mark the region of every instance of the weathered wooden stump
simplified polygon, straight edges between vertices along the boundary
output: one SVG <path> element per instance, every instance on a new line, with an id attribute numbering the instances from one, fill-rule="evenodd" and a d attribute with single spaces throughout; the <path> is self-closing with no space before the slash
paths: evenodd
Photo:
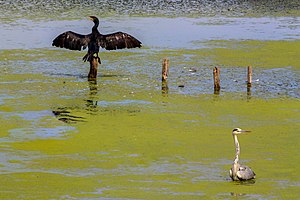
<path id="1" fill-rule="evenodd" d="M 163 94 L 167 94 L 168 92 L 168 84 L 167 82 L 169 70 L 169 60 L 168 58 L 164 58 L 162 64 L 162 92 Z"/>
<path id="2" fill-rule="evenodd" d="M 252 83 L 252 67 L 250 66 L 248 66 L 247 72 L 248 70 L 247 79 L 247 86 L 250 87 L 251 87 Z"/>
<path id="3" fill-rule="evenodd" d="M 249 100 L 251 97 L 251 93 L 252 79 L 252 67 L 250 66 L 248 66 L 247 71 L 247 96 Z"/>
<path id="4" fill-rule="evenodd" d="M 166 81 L 168 77 L 169 69 L 169 60 L 168 58 L 164 58 L 163 60 L 162 67 L 162 81 Z"/>
<path id="5" fill-rule="evenodd" d="M 98 62 L 98 58 L 93 56 L 91 60 L 90 61 L 90 70 L 88 76 L 88 81 L 96 81 L 97 79 Z"/>
<path id="6" fill-rule="evenodd" d="M 217 94 L 220 92 L 220 69 L 217 67 L 215 67 L 213 71 L 214 87 L 214 93 Z"/>

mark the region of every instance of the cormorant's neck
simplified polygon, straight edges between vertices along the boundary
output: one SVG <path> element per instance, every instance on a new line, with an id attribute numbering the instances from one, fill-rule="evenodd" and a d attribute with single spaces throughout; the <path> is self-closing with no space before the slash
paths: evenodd
<path id="1" fill-rule="evenodd" d="M 94 21 L 94 25 L 92 29 L 93 33 L 95 31 L 98 31 L 99 21 Z"/>

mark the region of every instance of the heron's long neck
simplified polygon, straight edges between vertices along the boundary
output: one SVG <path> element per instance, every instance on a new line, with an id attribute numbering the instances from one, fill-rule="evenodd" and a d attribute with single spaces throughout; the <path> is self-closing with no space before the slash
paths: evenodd
<path id="1" fill-rule="evenodd" d="M 236 148 L 236 153 L 234 163 L 238 163 L 239 159 L 240 151 L 239 141 L 238 140 L 237 135 L 233 135 L 234 141 Z"/>

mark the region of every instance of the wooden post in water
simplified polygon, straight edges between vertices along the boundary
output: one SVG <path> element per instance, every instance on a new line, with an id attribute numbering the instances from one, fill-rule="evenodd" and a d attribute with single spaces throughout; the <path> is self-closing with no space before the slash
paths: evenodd
<path id="1" fill-rule="evenodd" d="M 217 67 L 215 67 L 213 71 L 214 85 L 214 92 L 215 94 L 219 94 L 220 88 L 220 69 Z"/>
<path id="2" fill-rule="evenodd" d="M 248 66 L 247 71 L 248 72 L 247 75 L 247 97 L 250 98 L 251 98 L 251 93 L 252 79 L 252 67 L 250 66 Z"/>
<path id="3" fill-rule="evenodd" d="M 168 58 L 164 58 L 162 64 L 162 92 L 163 94 L 167 94 L 168 92 L 168 88 L 169 90 L 167 81 L 169 70 L 169 60 Z"/>
<path id="4" fill-rule="evenodd" d="M 98 63 L 98 58 L 93 56 L 92 57 L 90 61 L 90 70 L 88 76 L 88 81 L 96 81 L 97 77 Z"/>
<path id="5" fill-rule="evenodd" d="M 169 69 L 169 60 L 168 58 L 164 58 L 163 60 L 162 67 L 162 81 L 166 81 L 168 77 Z"/>
<path id="6" fill-rule="evenodd" d="M 250 66 L 248 66 L 248 70 L 246 71 L 248 71 L 247 80 L 247 86 L 250 87 L 251 87 L 252 83 L 252 67 Z"/>

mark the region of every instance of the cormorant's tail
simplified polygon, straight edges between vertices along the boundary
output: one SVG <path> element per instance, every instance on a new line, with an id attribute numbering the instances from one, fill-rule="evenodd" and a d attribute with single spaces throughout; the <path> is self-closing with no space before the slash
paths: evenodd
<path id="1" fill-rule="evenodd" d="M 96 58 L 97 59 L 99 64 L 101 64 L 101 61 L 99 56 L 98 53 L 90 53 L 88 52 L 83 58 L 83 60 L 84 62 L 89 61 L 90 62 L 92 58 Z"/>

